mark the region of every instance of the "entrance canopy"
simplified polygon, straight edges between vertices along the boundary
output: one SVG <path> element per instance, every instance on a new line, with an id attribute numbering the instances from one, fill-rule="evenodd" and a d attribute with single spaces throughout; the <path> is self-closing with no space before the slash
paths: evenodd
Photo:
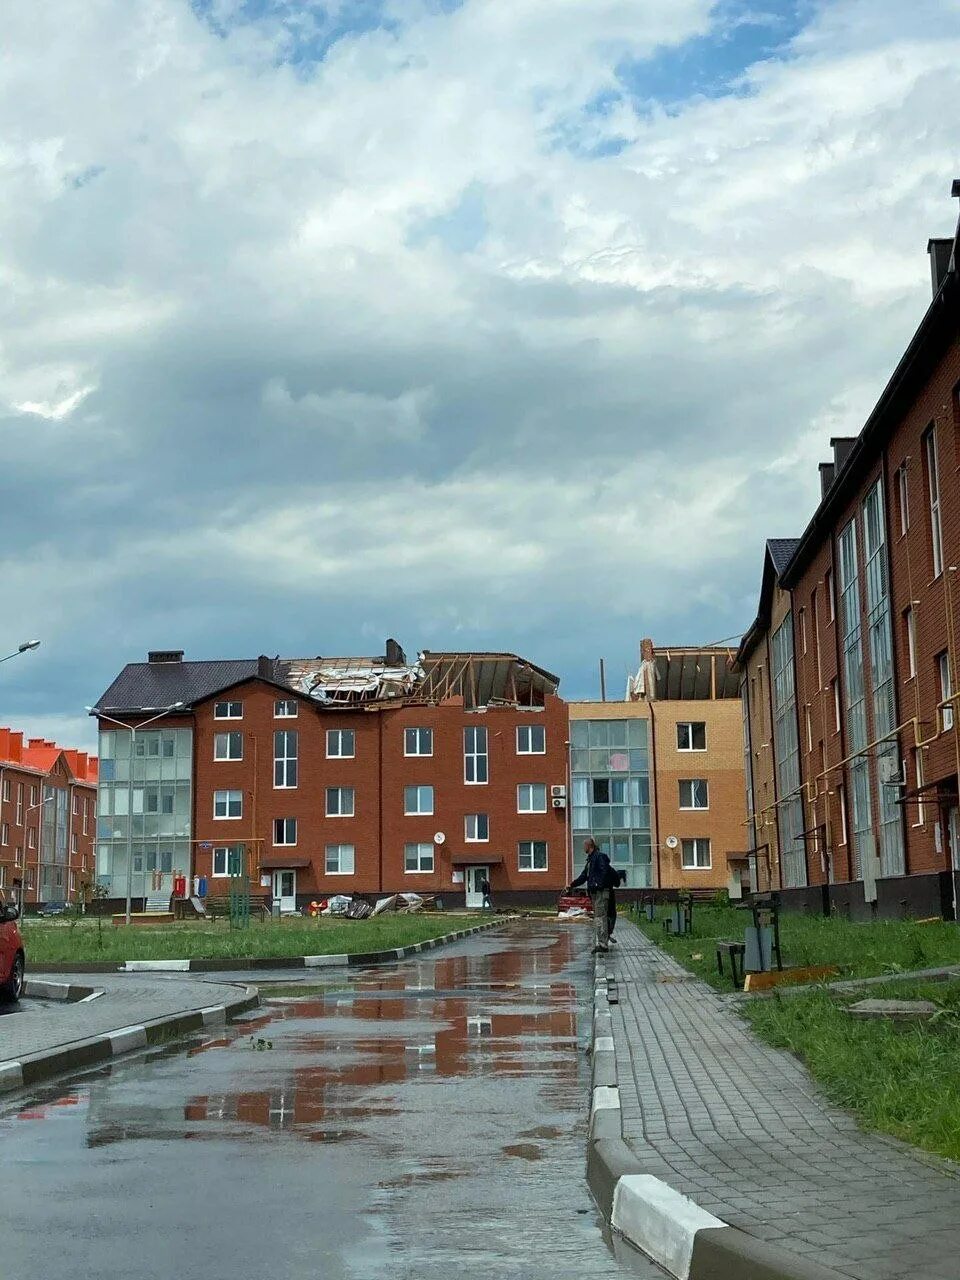
<path id="1" fill-rule="evenodd" d="M 502 864 L 504 860 L 502 856 L 469 853 L 471 854 L 453 855 L 451 859 L 452 866 L 493 866 Z"/>
<path id="2" fill-rule="evenodd" d="M 304 868 L 311 866 L 313 862 L 308 855 L 292 853 L 281 850 L 272 850 L 261 854 L 259 861 L 260 868 L 266 870 L 280 870 Z"/>

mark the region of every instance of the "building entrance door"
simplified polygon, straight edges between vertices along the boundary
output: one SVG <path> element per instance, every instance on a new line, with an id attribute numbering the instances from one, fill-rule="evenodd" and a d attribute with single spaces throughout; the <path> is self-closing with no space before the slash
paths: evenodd
<path id="1" fill-rule="evenodd" d="M 278 870 L 273 873 L 273 903 L 275 912 L 279 910 L 280 914 L 296 912 L 296 872 L 292 870 Z"/>
<path id="2" fill-rule="evenodd" d="M 465 869 L 466 895 L 465 904 L 467 908 L 481 908 L 483 904 L 483 895 L 481 887 L 484 880 L 489 880 L 489 868 L 485 866 L 469 866 Z"/>

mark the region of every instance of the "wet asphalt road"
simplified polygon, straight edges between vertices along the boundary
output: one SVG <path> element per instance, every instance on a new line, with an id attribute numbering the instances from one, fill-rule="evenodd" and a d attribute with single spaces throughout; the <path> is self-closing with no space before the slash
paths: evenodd
<path id="1" fill-rule="evenodd" d="M 637 1255 L 613 1256 L 584 1183 L 592 967 L 585 931 L 546 922 L 473 939 L 438 955 L 316 986 L 300 977 L 248 1019 L 213 1036 L 123 1061 L 0 1110 L 2 1275 L 24 1280 L 121 1280 L 229 1280 L 260 1273 L 276 1280 L 447 1280 L 451 1277 L 659 1277 L 663 1274 Z"/>

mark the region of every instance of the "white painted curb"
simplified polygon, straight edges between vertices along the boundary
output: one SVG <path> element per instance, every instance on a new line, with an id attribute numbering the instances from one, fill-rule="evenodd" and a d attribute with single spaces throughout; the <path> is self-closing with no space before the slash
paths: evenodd
<path id="1" fill-rule="evenodd" d="M 611 1227 L 628 1240 L 638 1245 L 649 1256 L 678 1280 L 688 1280 L 696 1235 L 702 1228 L 722 1228 L 725 1224 L 661 1180 L 650 1175 L 633 1174 L 620 1177 L 614 1192 Z"/>
<path id="2" fill-rule="evenodd" d="M 108 1036 L 113 1056 L 137 1049 L 147 1047 L 147 1039 L 146 1028 L 142 1025 L 119 1029 L 109 1033 Z"/>
<path id="3" fill-rule="evenodd" d="M 190 968 L 190 960 L 171 959 L 167 960 L 129 960 L 124 963 L 123 970 L 127 972 L 188 972 Z"/>

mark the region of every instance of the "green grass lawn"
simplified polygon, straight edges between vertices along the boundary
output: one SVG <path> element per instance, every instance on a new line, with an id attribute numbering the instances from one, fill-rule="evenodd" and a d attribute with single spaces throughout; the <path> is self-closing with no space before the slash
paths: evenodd
<path id="1" fill-rule="evenodd" d="M 156 959 L 276 957 L 367 952 L 396 948 L 424 941 L 476 924 L 476 917 L 447 913 L 427 913 L 415 915 L 390 915 L 361 921 L 296 919 L 250 924 L 249 928 L 232 930 L 227 922 L 202 922 L 160 926 L 115 926 L 106 919 L 100 931 L 95 920 L 87 919 L 76 922 L 40 922 L 27 919 L 22 924 L 29 965 Z"/>
<path id="2" fill-rule="evenodd" d="M 801 1058 L 832 1101 L 853 1111 L 865 1128 L 887 1133 L 942 1156 L 960 1160 L 960 982 L 920 983 L 906 981 L 882 984 L 857 993 L 834 993 L 818 987 L 808 993 L 749 999 L 742 1012 L 755 1031 L 771 1045 L 788 1049 Z M 883 1022 L 859 1022 L 843 1012 L 846 1005 L 868 994 L 870 998 L 929 999 L 942 1009 L 930 1023 L 898 1026 Z"/>
<path id="3" fill-rule="evenodd" d="M 828 918 L 784 911 L 779 919 L 784 966 L 837 965 L 843 977 L 871 976 L 960 963 L 960 928 L 955 923 L 939 921 L 928 925 L 909 921 L 882 921 L 860 924 L 834 917 Z M 661 907 L 653 925 L 643 917 L 631 916 L 656 943 L 685 966 L 718 988 L 730 989 L 730 979 L 717 977 L 715 948 L 716 940 L 743 940 L 744 928 L 751 923 L 750 913 L 733 907 L 695 903 L 693 909 L 693 935 L 681 937 L 666 934 L 660 921 L 669 913 Z"/>

